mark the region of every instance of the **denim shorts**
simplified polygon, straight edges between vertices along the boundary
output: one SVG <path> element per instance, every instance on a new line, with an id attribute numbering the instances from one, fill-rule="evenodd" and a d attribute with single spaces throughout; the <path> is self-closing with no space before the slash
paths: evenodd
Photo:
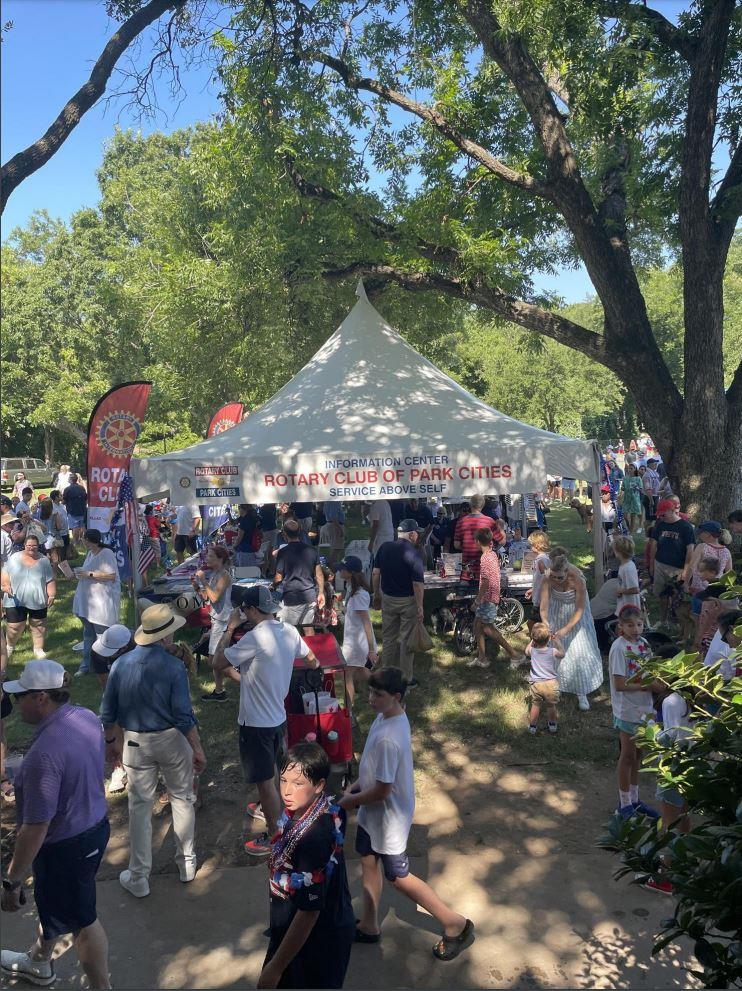
<path id="1" fill-rule="evenodd" d="M 484 602 L 477 607 L 476 613 L 476 617 L 486 624 L 490 624 L 494 622 L 497 617 L 498 611 L 498 604 L 493 602 Z"/>
<path id="2" fill-rule="evenodd" d="M 355 850 L 361 857 L 372 855 L 381 860 L 385 878 L 392 882 L 398 878 L 403 878 L 408 876 L 410 872 L 408 856 L 406 850 L 401 854 L 380 854 L 373 850 L 370 835 L 362 826 L 358 825 L 356 831 Z"/>
<path id="3" fill-rule="evenodd" d="M 622 720 L 614 716 L 613 721 L 614 728 L 618 730 L 626 733 L 632 736 L 634 736 L 638 730 L 642 727 L 643 723 Z"/>
<path id="4" fill-rule="evenodd" d="M 681 807 L 685 805 L 685 799 L 675 788 L 663 788 L 658 784 L 656 791 L 656 798 L 658 800 L 677 807 Z"/>
<path id="5" fill-rule="evenodd" d="M 82 528 L 85 526 L 85 516 L 75 516 L 71 514 L 68 514 L 68 525 L 70 530 Z"/>

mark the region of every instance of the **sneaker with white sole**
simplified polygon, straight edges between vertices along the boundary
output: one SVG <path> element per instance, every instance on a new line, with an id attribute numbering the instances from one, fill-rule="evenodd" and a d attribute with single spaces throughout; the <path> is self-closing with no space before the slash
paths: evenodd
<path id="1" fill-rule="evenodd" d="M 140 898 L 147 897 L 150 893 L 149 884 L 147 878 L 140 878 L 134 879 L 130 870 L 126 869 L 119 874 L 119 881 L 122 887 L 135 897 Z"/>
<path id="2" fill-rule="evenodd" d="M 244 847 L 245 851 L 252 856 L 257 857 L 268 857 L 271 851 L 271 842 L 267 832 L 265 832 L 245 842 Z"/>
<path id="3" fill-rule="evenodd" d="M 577 695 L 578 705 L 578 709 L 581 711 L 589 711 L 590 707 L 589 701 L 586 695 Z"/>
<path id="4" fill-rule="evenodd" d="M 484 668 L 488 668 L 490 665 L 490 661 L 487 659 L 482 660 L 478 658 L 475 658 L 467 662 L 466 666 L 471 668 L 475 667 Z"/>
<path id="5" fill-rule="evenodd" d="M 195 861 L 189 864 L 183 865 L 178 864 L 180 882 L 188 883 L 194 880 L 196 876 L 197 866 Z"/>
<path id="6" fill-rule="evenodd" d="M 259 821 L 266 822 L 265 816 L 262 810 L 261 803 L 247 803 L 246 810 L 247 814 L 252 818 Z"/>
<path id="7" fill-rule="evenodd" d="M 55 975 L 53 965 L 50 961 L 35 961 L 25 952 L 17 952 L 9 950 L 1 950 L 0 961 L 3 972 L 22 979 L 38 986 L 50 986 L 55 980 Z"/>
<path id="8" fill-rule="evenodd" d="M 549 721 L 547 724 L 549 734 L 556 734 L 558 730 L 558 726 L 556 722 Z"/>
<path id="9" fill-rule="evenodd" d="M 81 640 L 81 642 L 76 643 L 71 649 L 75 652 L 82 652 L 84 649 L 84 644 Z"/>
<path id="10" fill-rule="evenodd" d="M 127 777 L 125 769 L 121 766 L 118 766 L 113 769 L 109 785 L 109 794 L 121 792 L 125 790 L 127 783 Z"/>

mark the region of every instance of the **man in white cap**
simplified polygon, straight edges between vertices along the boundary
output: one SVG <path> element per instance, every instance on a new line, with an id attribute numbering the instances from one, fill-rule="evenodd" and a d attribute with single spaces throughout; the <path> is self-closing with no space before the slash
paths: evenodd
<path id="1" fill-rule="evenodd" d="M 109 673 L 114 662 L 125 653 L 134 649 L 135 645 L 131 631 L 125 626 L 121 624 L 114 624 L 99 635 L 92 645 L 90 658 L 92 668 L 103 691 L 107 683 Z M 120 761 L 113 765 L 108 791 L 112 794 L 124 791 L 127 783 L 126 771 Z"/>
<path id="2" fill-rule="evenodd" d="M 2 910 L 16 912 L 25 904 L 24 881 L 32 871 L 34 879 L 34 894 L 40 925 L 40 935 L 27 952 L 1 951 L 2 971 L 44 987 L 54 982 L 53 950 L 59 937 L 72 933 L 75 950 L 92 989 L 110 989 L 107 934 L 97 917 L 95 878 L 110 835 L 103 781 L 104 743 L 99 719 L 87 709 L 70 704 L 63 666 L 50 659 L 29 661 L 18 680 L 6 682 L 3 690 L 12 696 L 22 720 L 36 728 L 36 734 L 15 778 L 17 833 L 13 857 L 2 881 Z"/>
<path id="3" fill-rule="evenodd" d="M 280 811 L 280 800 L 275 781 L 278 758 L 283 751 L 286 725 L 284 701 L 289 690 L 295 657 L 305 658 L 309 667 L 319 668 L 319 661 L 293 626 L 278 621 L 275 616 L 278 607 L 266 586 L 258 586 L 242 589 L 233 585 L 232 594 L 241 596 L 240 609 L 235 609 L 217 648 L 213 667 L 240 684 L 239 725 L 239 751 L 245 783 L 256 785 L 260 800 L 260 811 L 255 803 L 247 808 L 254 818 L 266 820 L 267 832 L 246 842 L 244 849 L 253 856 L 261 857 L 270 854 L 270 839 L 275 835 Z M 234 645 L 229 646 L 235 629 L 246 620 L 255 626 Z"/>
<path id="4" fill-rule="evenodd" d="M 152 831 L 151 818 L 158 776 L 162 774 L 170 797 L 177 862 L 181 882 L 192 881 L 196 872 L 195 837 L 195 799 L 192 776 L 201 772 L 206 764 L 191 703 L 187 673 L 182 663 L 165 649 L 175 631 L 185 624 L 185 618 L 175 615 L 165 603 L 147 608 L 142 615 L 142 624 L 134 634 L 135 648 L 119 657 L 110 672 L 101 707 L 109 760 L 121 759 L 128 778 L 130 866 L 119 875 L 120 884 L 136 898 L 149 895 L 149 879 L 152 863 L 151 837 Z"/>

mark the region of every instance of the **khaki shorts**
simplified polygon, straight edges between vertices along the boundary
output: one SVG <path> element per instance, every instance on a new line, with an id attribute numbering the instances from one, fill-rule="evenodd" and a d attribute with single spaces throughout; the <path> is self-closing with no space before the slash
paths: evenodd
<path id="1" fill-rule="evenodd" d="M 672 578 L 681 574 L 682 569 L 673 567 L 656 561 L 654 563 L 654 571 L 653 594 L 660 597 Z"/>
<path id="2" fill-rule="evenodd" d="M 559 703 L 560 699 L 560 694 L 559 685 L 557 680 L 549 680 L 547 681 L 540 681 L 531 683 L 530 688 L 530 695 L 532 703 L 539 705 L 555 705 Z"/>

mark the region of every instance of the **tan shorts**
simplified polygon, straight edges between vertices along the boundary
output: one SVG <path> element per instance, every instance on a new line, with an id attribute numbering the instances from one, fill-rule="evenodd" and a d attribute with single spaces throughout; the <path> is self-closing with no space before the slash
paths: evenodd
<path id="1" fill-rule="evenodd" d="M 540 681 L 531 683 L 530 688 L 530 695 L 532 703 L 539 705 L 556 705 L 560 700 L 560 694 L 559 685 L 557 680 L 550 680 L 546 681 Z"/>
<path id="2" fill-rule="evenodd" d="M 653 594 L 660 597 L 672 578 L 681 574 L 682 569 L 674 567 L 655 561 L 654 566 Z"/>

